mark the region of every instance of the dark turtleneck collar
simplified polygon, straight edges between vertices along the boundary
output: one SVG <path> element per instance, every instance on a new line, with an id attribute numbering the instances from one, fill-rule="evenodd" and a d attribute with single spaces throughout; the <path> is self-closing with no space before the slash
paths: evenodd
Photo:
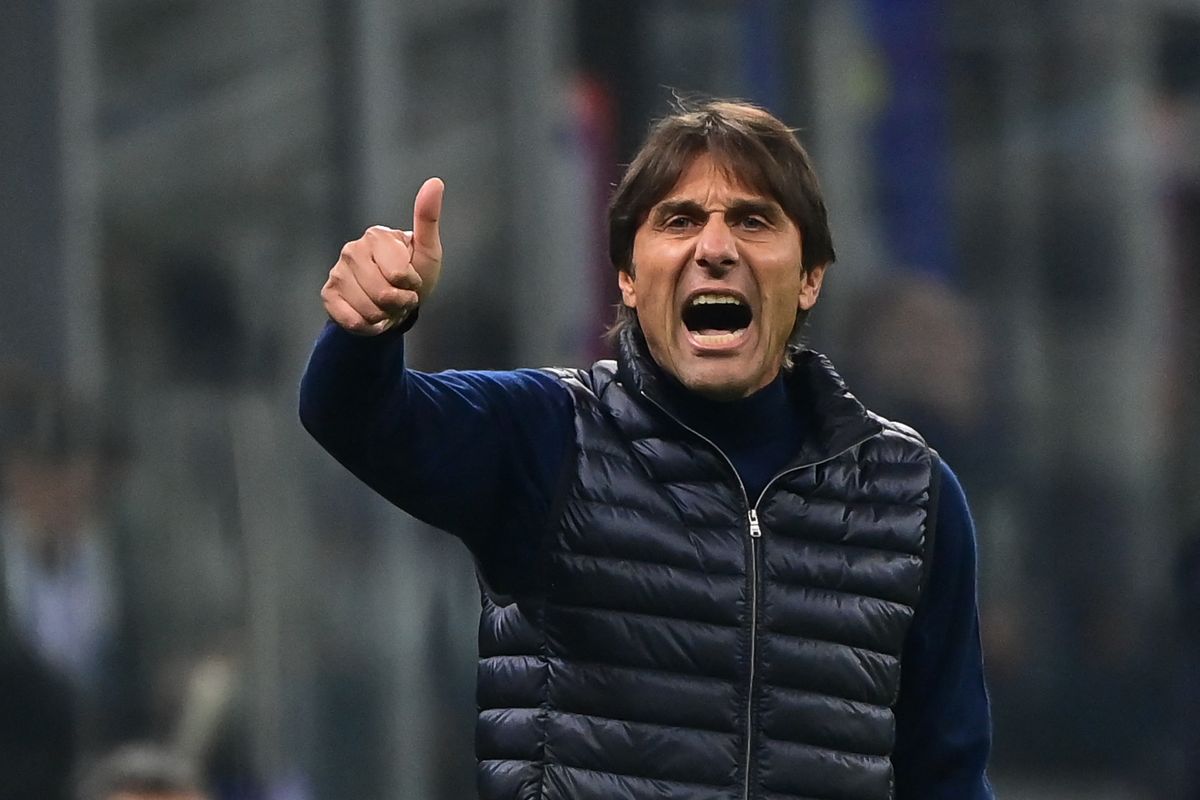
<path id="1" fill-rule="evenodd" d="M 671 410 L 683 422 L 709 438 L 739 442 L 753 442 L 780 435 L 780 417 L 799 419 L 798 408 L 792 403 L 783 375 L 778 375 L 766 386 L 746 397 L 728 401 L 714 400 L 687 389 L 675 377 L 665 373 L 655 365 L 660 374 L 660 386 Z"/>
<path id="2" fill-rule="evenodd" d="M 618 341 L 618 377 L 625 386 L 646 395 L 678 420 L 717 442 L 719 446 L 760 441 L 774 431 L 788 438 L 795 435 L 799 451 L 793 450 L 793 463 L 812 463 L 831 457 L 881 430 L 881 426 L 849 391 L 826 357 L 808 349 L 795 352 L 792 367 L 781 372 L 772 383 L 748 397 L 732 402 L 710 400 L 688 390 L 660 368 L 650 355 L 643 334 L 637 326 L 630 326 L 621 332 Z M 780 428 L 786 418 L 786 428 L 796 425 L 794 432 Z"/>

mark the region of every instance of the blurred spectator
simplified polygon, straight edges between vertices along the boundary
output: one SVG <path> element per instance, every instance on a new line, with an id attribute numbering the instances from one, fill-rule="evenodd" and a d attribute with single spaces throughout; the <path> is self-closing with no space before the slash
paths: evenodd
<path id="1" fill-rule="evenodd" d="M 110 245 L 103 266 L 105 271 L 104 292 L 105 348 L 111 372 L 121 378 L 113 389 L 124 393 L 134 387 L 146 392 L 163 385 L 225 391 L 251 381 L 272 380 L 276 371 L 275 343 L 267 337 L 252 337 L 239 304 L 234 272 L 226 262 L 204 247 L 163 249 L 160 245 L 145 244 L 135 237 L 117 237 Z"/>
<path id="2" fill-rule="evenodd" d="M 87 772 L 80 784 L 77 800 L 208 800 L 209 796 L 202 786 L 198 769 L 185 758 L 164 748 L 149 744 L 125 745 L 97 763 Z"/>
<path id="3" fill-rule="evenodd" d="M 0 800 L 67 800 L 70 792 L 69 778 L 74 766 L 74 713 L 70 687 L 66 680 L 46 664 L 27 644 L 3 631 L 0 626 Z"/>
<path id="4" fill-rule="evenodd" d="M 26 386 L 6 392 L 0 405 L 4 420 L 0 462 L 0 587 L 6 627 L 71 684 L 79 704 L 82 744 L 86 746 L 129 734 L 138 714 L 136 661 L 127 645 L 133 639 L 123 601 L 124 591 L 117 546 L 120 539 L 106 507 L 107 490 L 123 459 L 120 443 L 92 409 L 70 401 L 56 393 Z"/>
<path id="5" fill-rule="evenodd" d="M 158 270 L 161 331 L 165 335 L 167 379 L 176 384 L 196 384 L 217 387 L 235 385 L 244 375 L 243 363 L 250 351 L 243 322 L 237 307 L 235 289 L 227 266 L 210 257 L 194 254 L 177 254 L 162 259 Z"/>
<path id="6" fill-rule="evenodd" d="M 902 273 L 889 276 L 885 289 L 872 289 L 854 301 L 845 354 L 838 357 L 853 364 L 856 393 L 881 407 L 881 413 L 916 427 L 953 467 L 968 488 L 980 482 L 972 480 L 987 465 L 986 477 L 994 477 L 995 452 L 985 446 L 994 436 L 990 427 L 984 341 L 980 311 L 963 295 L 940 280 L 916 273 Z"/>

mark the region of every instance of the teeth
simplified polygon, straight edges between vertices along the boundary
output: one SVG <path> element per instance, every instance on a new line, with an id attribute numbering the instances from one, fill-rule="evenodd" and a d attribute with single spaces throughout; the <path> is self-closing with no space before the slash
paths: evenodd
<path id="1" fill-rule="evenodd" d="M 696 341 L 703 345 L 718 345 L 730 342 L 740 337 L 744 329 L 734 332 L 716 334 L 708 334 L 694 333 L 692 334 Z"/>
<path id="2" fill-rule="evenodd" d="M 711 293 L 706 293 L 695 296 L 690 302 L 691 305 L 716 304 L 727 304 L 742 305 L 741 301 L 737 298 L 730 295 Z"/>

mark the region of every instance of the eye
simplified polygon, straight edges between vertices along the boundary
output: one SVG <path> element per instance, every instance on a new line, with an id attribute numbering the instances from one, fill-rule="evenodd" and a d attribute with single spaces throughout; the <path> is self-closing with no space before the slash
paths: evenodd
<path id="1" fill-rule="evenodd" d="M 740 221 L 740 225 L 744 228 L 751 231 L 760 231 L 769 229 L 769 223 L 762 217 L 755 215 L 751 215 L 744 218 Z"/>
<path id="2" fill-rule="evenodd" d="M 667 218 L 663 223 L 663 228 L 673 230 L 683 230 L 691 227 L 694 222 L 691 218 L 684 215 L 674 215 Z"/>

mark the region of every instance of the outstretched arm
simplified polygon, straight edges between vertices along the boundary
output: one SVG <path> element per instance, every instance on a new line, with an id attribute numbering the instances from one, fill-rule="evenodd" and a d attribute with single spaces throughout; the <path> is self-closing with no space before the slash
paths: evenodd
<path id="1" fill-rule="evenodd" d="M 554 377 L 535 371 L 422 373 L 405 368 L 403 326 L 431 291 L 440 271 L 442 250 L 437 228 L 443 188 L 439 179 L 429 179 L 416 196 L 413 234 L 377 226 L 344 247 L 320 295 L 332 321 L 318 339 L 301 384 L 300 417 L 307 430 L 343 465 L 387 499 L 425 521 L 463 537 L 478 555 L 493 533 L 511 527 L 537 528 L 548 513 L 564 456 L 571 441 L 571 401 L 568 392 Z"/>

